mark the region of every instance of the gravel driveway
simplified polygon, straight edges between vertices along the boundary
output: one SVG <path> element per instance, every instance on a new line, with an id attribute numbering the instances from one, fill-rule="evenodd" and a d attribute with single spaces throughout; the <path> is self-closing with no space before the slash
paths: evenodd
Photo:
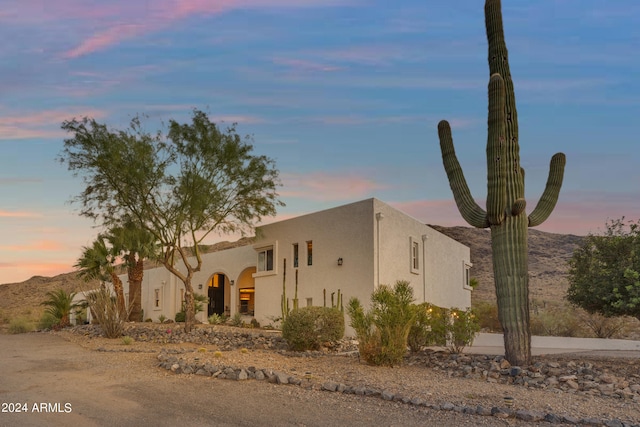
<path id="1" fill-rule="evenodd" d="M 400 403 L 280 385 L 254 381 L 241 383 L 194 376 L 174 375 L 156 367 L 155 353 L 109 353 L 92 351 L 54 335 L 45 333 L 30 333 L 19 335 L 0 335 L 0 378 L 1 426 L 116 426 L 174 425 L 189 426 L 317 426 L 338 425 L 361 426 L 507 426 L 532 425 L 515 419 L 506 420 L 412 407 Z"/>

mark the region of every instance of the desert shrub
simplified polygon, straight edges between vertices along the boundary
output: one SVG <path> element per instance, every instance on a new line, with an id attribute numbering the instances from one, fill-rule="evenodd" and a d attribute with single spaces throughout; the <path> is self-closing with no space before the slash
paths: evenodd
<path id="1" fill-rule="evenodd" d="M 419 351 L 422 347 L 435 345 L 440 346 L 446 345 L 447 333 L 446 323 L 447 318 L 443 309 L 428 303 L 424 303 L 416 306 L 416 315 L 415 320 L 410 330 L 408 337 L 408 344 L 411 351 L 415 352 Z"/>
<path id="2" fill-rule="evenodd" d="M 59 324 L 59 319 L 58 319 L 51 314 L 52 313 L 45 312 L 41 317 L 38 323 L 38 329 L 45 330 L 53 329 L 55 327 Z"/>
<path id="3" fill-rule="evenodd" d="M 250 324 L 252 328 L 260 328 L 260 323 L 254 318 L 252 318 Z"/>
<path id="4" fill-rule="evenodd" d="M 565 306 L 551 307 L 545 310 L 541 310 L 531 315 L 530 325 L 532 335 L 547 336 L 576 337 L 586 336 L 587 334 L 580 319 L 574 315 L 576 311 Z"/>
<path id="5" fill-rule="evenodd" d="M 579 318 L 588 329 L 598 338 L 619 338 L 623 336 L 627 325 L 626 319 L 621 317 L 607 317 L 597 313 L 589 313 L 583 310 L 577 310 Z"/>
<path id="6" fill-rule="evenodd" d="M 385 285 L 380 285 L 371 295 L 371 310 L 365 312 L 358 298 L 351 298 L 348 305 L 348 311 L 351 321 L 351 325 L 356 332 L 359 343 L 360 354 L 367 363 L 383 366 L 392 366 L 401 364 L 407 349 L 407 343 L 408 335 L 416 315 L 416 307 L 413 303 L 413 291 L 408 281 L 399 281 L 392 287 Z"/>
<path id="7" fill-rule="evenodd" d="M 282 324 L 282 335 L 291 350 L 297 351 L 314 350 L 320 348 L 321 344 L 325 342 L 335 341 L 341 338 L 344 334 L 345 328 L 344 317 L 341 311 L 338 309 L 326 307 L 305 307 L 291 311 Z"/>
<path id="8" fill-rule="evenodd" d="M 34 330 L 33 324 L 27 318 L 21 317 L 17 317 L 10 320 L 8 330 L 10 334 L 18 334 L 30 332 Z"/>
<path id="9" fill-rule="evenodd" d="M 216 313 L 215 313 L 208 317 L 208 323 L 213 325 L 220 324 L 224 323 L 224 317 Z"/>
<path id="10" fill-rule="evenodd" d="M 233 326 L 237 327 L 241 327 L 243 323 L 242 316 L 239 312 L 236 312 L 232 317 L 230 320 L 230 324 Z"/>
<path id="11" fill-rule="evenodd" d="M 161 314 L 158 318 L 158 319 L 160 323 L 164 323 L 165 319 L 166 321 L 166 316 L 163 314 Z"/>
<path id="12" fill-rule="evenodd" d="M 185 322 L 186 317 L 186 313 L 184 311 L 180 311 L 175 314 L 175 322 Z"/>
<path id="13" fill-rule="evenodd" d="M 134 339 L 132 337 L 128 336 L 123 336 L 121 340 L 123 345 L 131 345 L 134 341 Z"/>
<path id="14" fill-rule="evenodd" d="M 461 310 L 454 308 L 450 310 L 449 321 L 447 325 L 447 339 L 449 349 L 454 353 L 461 353 L 465 347 L 471 345 L 477 334 L 480 330 L 480 326 L 475 315 L 472 310 Z"/>
<path id="15" fill-rule="evenodd" d="M 483 301 L 473 302 L 472 307 L 481 330 L 483 330 L 491 332 L 502 333 L 502 327 L 499 320 L 497 304 Z"/>
<path id="16" fill-rule="evenodd" d="M 122 336 L 124 325 L 128 318 L 128 313 L 120 310 L 116 298 L 109 289 L 103 286 L 99 289 L 86 294 L 86 301 L 97 323 L 101 326 L 104 336 L 108 338 L 116 338 Z"/>

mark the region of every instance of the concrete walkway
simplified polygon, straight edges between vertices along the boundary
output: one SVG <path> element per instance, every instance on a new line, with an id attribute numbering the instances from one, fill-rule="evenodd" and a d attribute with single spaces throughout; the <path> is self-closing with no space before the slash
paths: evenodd
<path id="1" fill-rule="evenodd" d="M 594 355 L 608 357 L 640 357 L 640 341 L 613 339 L 583 338 L 557 337 L 541 336 L 532 336 L 532 355 L 572 353 L 582 353 L 586 352 Z M 504 343 L 502 334 L 497 334 L 481 333 L 476 338 L 472 346 L 465 349 L 465 353 L 484 354 L 504 354 Z"/>

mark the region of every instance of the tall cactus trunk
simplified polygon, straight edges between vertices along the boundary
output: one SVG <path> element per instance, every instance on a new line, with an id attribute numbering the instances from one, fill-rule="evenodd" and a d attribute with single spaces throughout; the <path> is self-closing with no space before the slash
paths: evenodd
<path id="1" fill-rule="evenodd" d="M 491 229 L 494 274 L 499 318 L 504 331 L 505 355 L 512 364 L 527 365 L 531 358 L 531 346 L 529 306 L 527 228 L 539 225 L 547 219 L 557 202 L 563 178 L 565 155 L 559 152 L 552 157 L 549 175 L 545 189 L 535 209 L 527 216 L 524 195 L 524 171 L 520 164 L 518 126 L 514 89 L 508 62 L 508 54 L 504 37 L 500 0 L 485 0 L 485 20 L 488 43 L 488 56 L 490 75 L 488 91 L 489 102 L 487 147 L 486 151 L 488 172 L 486 210 L 482 209 L 472 197 L 455 153 L 449 122 L 441 121 L 438 126 L 443 162 L 457 206 L 464 219 L 474 227 Z"/>
<path id="2" fill-rule="evenodd" d="M 498 306 L 499 307 L 498 316 L 503 329 L 505 350 L 505 356 L 512 364 L 523 366 L 529 364 L 531 352 L 531 343 L 529 305 L 527 231 L 527 220 L 526 215 L 522 214 L 518 216 L 509 216 L 499 225 L 491 225 L 494 279 Z"/>

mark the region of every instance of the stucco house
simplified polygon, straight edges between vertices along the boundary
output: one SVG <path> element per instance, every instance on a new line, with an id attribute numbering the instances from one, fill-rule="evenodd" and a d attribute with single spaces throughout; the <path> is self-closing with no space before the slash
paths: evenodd
<path id="1" fill-rule="evenodd" d="M 232 315 L 238 313 L 253 318 L 264 325 L 281 316 L 281 300 L 284 279 L 287 297 L 292 307 L 296 283 L 299 306 L 331 304 L 331 294 L 342 293 L 345 306 L 350 297 L 357 297 L 363 304 L 368 305 L 371 294 L 378 284 L 393 284 L 398 280 L 407 280 L 413 288 L 416 302 L 429 302 L 442 307 L 468 308 L 471 303 L 471 288 L 469 284 L 470 252 L 469 248 L 375 198 L 357 202 L 277 222 L 259 227 L 256 238 L 250 244 L 203 255 L 203 269 L 194 275 L 192 282 L 195 292 L 209 296 L 208 308 L 197 315 L 197 319 L 206 322 L 207 317 L 214 313 Z M 142 303 L 145 317 L 157 321 L 161 315 L 171 319 L 180 311 L 184 294 L 184 284 L 162 267 L 144 271 Z M 128 293 L 127 277 L 123 274 L 122 279 Z"/>

